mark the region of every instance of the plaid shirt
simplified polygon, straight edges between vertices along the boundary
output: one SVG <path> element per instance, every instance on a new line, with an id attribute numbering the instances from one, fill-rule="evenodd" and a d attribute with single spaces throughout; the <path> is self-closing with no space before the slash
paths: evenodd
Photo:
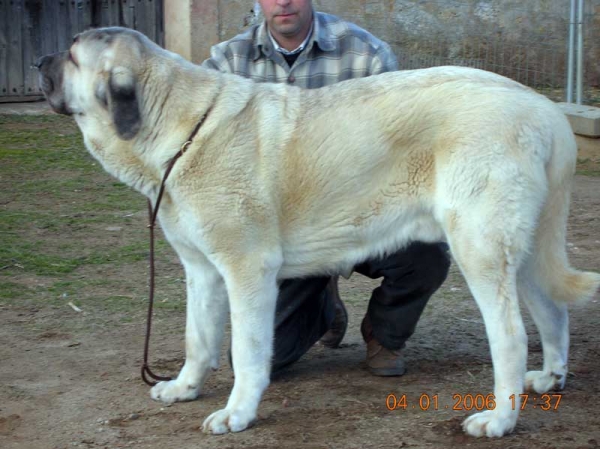
<path id="1" fill-rule="evenodd" d="M 205 67 L 250 78 L 258 82 L 288 83 L 303 88 L 318 88 L 348 79 L 364 77 L 398 69 L 397 60 L 388 44 L 378 39 L 360 27 L 331 15 L 313 11 L 314 21 L 312 34 L 305 48 L 291 67 L 287 63 L 282 54 L 275 50 L 267 32 L 266 22 L 253 26 L 245 32 L 229 40 L 211 47 L 211 57 L 201 64 Z"/>

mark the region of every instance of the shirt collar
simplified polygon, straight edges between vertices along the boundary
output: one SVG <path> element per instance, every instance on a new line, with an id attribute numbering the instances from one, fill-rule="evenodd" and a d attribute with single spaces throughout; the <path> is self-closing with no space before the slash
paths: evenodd
<path id="1" fill-rule="evenodd" d="M 280 46 L 271 33 L 269 29 L 267 31 L 270 38 L 271 42 L 276 50 L 285 55 L 293 55 L 301 52 L 307 45 L 313 33 L 314 21 L 306 37 L 302 43 L 294 50 L 290 51 Z"/>
<path id="2" fill-rule="evenodd" d="M 322 51 L 331 51 L 335 50 L 335 45 L 334 40 L 326 19 L 324 15 L 318 12 L 313 9 L 313 20 L 312 31 L 307 38 L 302 44 L 303 48 L 310 48 L 316 43 Z M 270 56 L 272 51 L 276 51 L 277 48 L 271 40 L 269 31 L 265 20 L 257 27 L 254 42 L 255 42 L 253 59 L 256 60 L 261 56 L 261 50 L 265 55 Z"/>

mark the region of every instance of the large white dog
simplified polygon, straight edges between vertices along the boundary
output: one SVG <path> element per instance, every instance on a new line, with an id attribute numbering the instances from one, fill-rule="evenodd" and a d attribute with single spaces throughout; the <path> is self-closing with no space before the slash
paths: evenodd
<path id="1" fill-rule="evenodd" d="M 592 298 L 600 283 L 600 274 L 579 272 L 569 266 L 565 249 L 566 224 L 577 148 L 565 115 L 548 99 L 509 79 L 479 70 L 451 67 L 390 73 L 309 91 L 280 84 L 264 84 L 202 68 L 160 48 L 138 32 L 119 28 L 90 30 L 77 37 L 70 50 L 39 59 L 41 86 L 55 111 L 75 116 L 88 148 L 109 173 L 155 200 L 166 167 L 195 128 L 200 126 L 188 150 L 175 164 L 167 183 L 158 219 L 186 269 L 188 300 L 185 365 L 176 380 L 158 383 L 151 391 L 151 397 L 168 403 L 196 399 L 211 368 L 217 366 L 227 312 L 231 314 L 235 383 L 226 407 L 205 419 L 203 428 L 214 433 L 245 430 L 256 418 L 258 404 L 269 380 L 278 279 L 349 271 L 357 262 L 395 250 L 413 240 L 432 242 L 446 240 L 483 315 L 491 349 L 495 380 L 495 408 L 470 416 L 463 424 L 468 435 L 502 436 L 514 429 L 520 407 L 509 398 L 528 388 L 540 393 L 563 388 L 566 379 L 569 337 L 567 303 Z M 527 304 L 542 337 L 544 360 L 542 371 L 526 371 L 527 338 L 519 309 L 519 298 Z"/>

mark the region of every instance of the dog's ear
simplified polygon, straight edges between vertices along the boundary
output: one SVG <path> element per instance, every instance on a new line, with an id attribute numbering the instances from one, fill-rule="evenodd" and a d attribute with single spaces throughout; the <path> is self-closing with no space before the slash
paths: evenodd
<path id="1" fill-rule="evenodd" d="M 115 67 L 109 72 L 107 102 L 117 133 L 122 139 L 127 140 L 134 138 L 140 129 L 141 125 L 141 117 L 137 93 L 135 76 L 130 69 L 123 67 Z"/>

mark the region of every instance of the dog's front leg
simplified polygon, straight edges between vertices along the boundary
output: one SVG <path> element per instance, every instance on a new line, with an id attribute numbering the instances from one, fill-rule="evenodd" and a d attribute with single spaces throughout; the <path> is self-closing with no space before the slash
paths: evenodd
<path id="1" fill-rule="evenodd" d="M 160 382 L 150 390 L 152 398 L 169 404 L 178 401 L 185 401 L 192 400 L 197 398 L 210 370 L 218 368 L 219 352 L 221 346 L 227 312 L 227 296 L 223 279 L 214 266 L 210 263 L 200 254 L 195 254 L 187 259 L 181 258 L 186 271 L 187 293 L 186 348 L 186 358 L 185 363 L 177 378 L 167 382 Z"/>
<path id="2" fill-rule="evenodd" d="M 231 317 L 232 347 L 232 358 L 235 377 L 234 387 L 225 408 L 210 415 L 204 422 L 203 427 L 205 431 L 220 434 L 230 431 L 235 432 L 244 430 L 256 419 L 257 409 L 263 393 L 269 383 L 273 341 L 275 308 L 278 290 L 276 280 L 276 276 L 280 266 L 279 262 L 267 261 L 263 259 L 245 263 L 229 270 L 225 276 L 229 298 Z"/>

